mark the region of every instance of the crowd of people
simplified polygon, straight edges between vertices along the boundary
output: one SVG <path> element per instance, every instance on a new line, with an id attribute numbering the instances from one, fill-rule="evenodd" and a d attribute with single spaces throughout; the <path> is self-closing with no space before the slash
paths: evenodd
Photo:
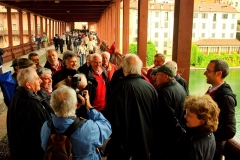
<path id="1" fill-rule="evenodd" d="M 93 40 L 89 37 L 88 45 L 79 39 L 79 48 L 72 50 L 67 46 L 68 51 L 62 52 L 60 44 L 60 50 L 63 55 L 62 59 L 58 57 L 58 43 L 56 43 L 55 48 L 46 50 L 46 62 L 42 67 L 39 63 L 39 57 L 37 53 L 30 53 L 28 57 L 11 61 L 14 72 L 12 76 L 17 85 L 15 92 L 8 105 L 7 122 L 7 131 L 11 156 L 12 160 L 17 159 L 43 159 L 47 141 L 51 133 L 51 128 L 47 125 L 49 121 L 53 121 L 56 133 L 63 133 L 74 121 L 71 117 L 81 117 L 88 119 L 70 137 L 73 147 L 72 152 L 75 160 L 88 159 L 99 159 L 106 155 L 108 160 L 150 160 L 172 160 L 177 159 L 194 160 L 199 159 L 212 160 L 220 160 L 222 155 L 225 142 L 233 137 L 236 132 L 235 107 L 237 103 L 236 97 L 231 88 L 223 79 L 229 74 L 228 64 L 223 60 L 218 59 L 210 61 L 204 73 L 207 82 L 210 86 L 205 93 L 198 93 L 202 96 L 190 95 L 187 82 L 183 79 L 178 71 L 177 63 L 173 61 L 166 61 L 165 54 L 157 53 L 154 57 L 154 66 L 147 71 L 146 76 L 142 71 L 143 64 L 140 58 L 133 54 L 122 55 L 118 66 L 110 62 L 111 52 L 96 53 L 89 42 Z M 90 51 L 78 67 L 77 63 L 78 53 L 82 45 Z M 68 45 L 70 36 L 63 37 L 56 34 L 54 43 L 63 38 L 63 45 Z M 105 141 L 108 141 L 103 154 L 95 148 L 101 149 Z M 75 37 L 80 37 L 75 32 Z"/>

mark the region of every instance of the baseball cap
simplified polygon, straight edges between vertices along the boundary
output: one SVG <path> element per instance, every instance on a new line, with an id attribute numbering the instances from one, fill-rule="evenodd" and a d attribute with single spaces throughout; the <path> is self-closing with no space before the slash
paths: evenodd
<path id="1" fill-rule="evenodd" d="M 18 59 L 14 59 L 13 61 L 12 59 L 12 65 L 9 67 L 17 66 L 17 63 Z"/>
<path id="2" fill-rule="evenodd" d="M 19 69 L 26 68 L 33 65 L 33 64 L 37 64 L 35 63 L 29 59 L 27 58 L 20 58 L 19 60 L 18 58 L 17 64 L 19 68 Z"/>
<path id="3" fill-rule="evenodd" d="M 154 67 L 156 68 L 152 68 L 151 76 L 152 75 L 154 75 L 155 76 L 158 71 L 158 67 Z"/>
<path id="4" fill-rule="evenodd" d="M 170 77 L 174 77 L 176 75 L 176 71 L 175 71 L 174 67 L 173 67 L 169 65 L 165 64 L 163 65 L 159 67 L 158 66 L 157 72 L 161 72 L 168 75 Z"/>

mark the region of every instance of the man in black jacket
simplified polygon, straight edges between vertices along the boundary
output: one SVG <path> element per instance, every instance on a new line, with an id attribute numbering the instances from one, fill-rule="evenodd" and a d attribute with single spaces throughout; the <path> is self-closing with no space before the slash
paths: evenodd
<path id="1" fill-rule="evenodd" d="M 220 110 L 218 129 L 215 133 L 216 145 L 216 151 L 214 156 L 214 160 L 220 160 L 222 156 L 224 147 L 226 140 L 233 138 L 236 132 L 235 106 L 237 105 L 236 95 L 233 92 L 229 84 L 227 84 L 224 80 L 224 79 L 229 73 L 229 67 L 227 63 L 223 60 L 217 59 L 215 60 L 211 60 L 207 67 L 205 72 L 203 73 L 206 77 L 206 82 L 211 85 L 206 93 L 210 95 L 216 103 L 217 103 Z"/>
<path id="2" fill-rule="evenodd" d="M 156 123 L 158 123 L 157 116 L 157 93 L 154 87 L 141 76 L 142 61 L 140 60 L 138 56 L 131 54 L 126 54 L 123 60 L 123 73 L 125 77 L 120 81 L 116 85 L 106 107 L 106 117 L 110 122 L 112 126 L 112 134 L 111 139 L 108 144 L 106 149 L 109 153 L 107 159 L 110 160 L 127 160 L 131 157 L 138 160 L 148 160 L 153 149 L 155 138 Z"/>
<path id="3" fill-rule="evenodd" d="M 159 124 L 158 133 L 157 146 L 154 148 L 156 149 L 152 155 L 151 160 L 160 160 L 158 159 L 164 160 L 168 159 L 170 153 L 178 139 L 184 132 L 182 125 L 186 122 L 183 122 L 184 110 L 183 105 L 185 98 L 187 95 L 186 91 L 183 88 L 175 79 L 174 76 L 176 75 L 175 70 L 172 66 L 164 64 L 158 68 L 156 75 L 156 83 L 159 88 L 158 91 L 158 111 L 159 119 L 158 117 Z"/>
<path id="4" fill-rule="evenodd" d="M 41 128 L 43 124 L 46 120 L 51 120 L 50 113 L 53 113 L 53 111 L 49 104 L 50 96 L 46 93 L 40 90 L 40 86 L 41 80 L 38 76 L 35 69 L 28 67 L 29 68 L 21 69 L 18 74 L 17 78 L 19 86 L 16 91 L 10 102 L 7 114 L 7 130 L 10 152 L 12 160 L 20 160 L 18 159 L 31 160 L 33 159 L 38 160 L 42 160 L 44 155 L 44 151 L 41 147 L 41 141 L 40 134 Z"/>

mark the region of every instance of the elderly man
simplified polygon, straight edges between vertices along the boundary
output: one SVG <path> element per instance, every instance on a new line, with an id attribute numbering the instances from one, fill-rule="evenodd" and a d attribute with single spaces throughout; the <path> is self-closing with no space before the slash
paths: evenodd
<path id="1" fill-rule="evenodd" d="M 214 156 L 214 160 L 218 160 L 221 159 L 223 152 L 224 147 L 226 140 L 233 138 L 236 132 L 236 127 L 235 108 L 236 104 L 237 106 L 237 101 L 236 96 L 233 92 L 229 84 L 227 84 L 224 80 L 224 79 L 229 73 L 229 66 L 224 60 L 218 59 L 214 60 L 211 60 L 207 67 L 205 72 L 203 73 L 206 77 L 206 82 L 212 86 L 207 90 L 206 94 L 209 94 L 218 105 L 219 108 L 221 112 L 219 116 L 219 122 L 217 131 L 215 132 L 214 133 L 216 141 L 216 151 Z"/>
<path id="2" fill-rule="evenodd" d="M 37 73 L 40 78 L 42 81 L 42 83 L 40 85 L 42 90 L 48 93 L 49 94 L 51 94 L 52 90 L 52 74 L 51 70 L 47 68 L 42 67 L 37 69 Z"/>
<path id="3" fill-rule="evenodd" d="M 74 160 L 84 160 L 82 159 L 88 160 L 92 159 L 93 160 L 102 160 L 100 153 L 96 149 L 102 146 L 104 141 L 106 141 L 109 137 L 111 133 L 111 126 L 109 122 L 105 118 L 102 114 L 93 108 L 90 103 L 88 93 L 85 89 L 84 93 L 86 96 L 87 101 L 85 102 L 84 98 L 79 95 L 78 96 L 85 105 L 89 119 L 87 120 L 80 126 L 77 129 L 69 138 L 72 144 L 72 151 Z M 74 121 L 75 118 L 76 120 L 75 111 L 78 103 L 76 93 L 72 88 L 65 86 L 61 86 L 52 92 L 50 104 L 55 112 L 55 114 L 51 114 L 56 133 L 61 133 L 67 129 Z M 43 125 L 41 132 L 42 147 L 45 151 L 47 143 L 51 133 L 51 127 L 50 129 L 47 121 Z"/>
<path id="4" fill-rule="evenodd" d="M 154 67 L 150 68 L 147 72 L 147 75 L 146 76 L 152 85 L 157 89 L 157 86 L 151 76 L 152 69 L 159 66 L 163 65 L 165 62 L 166 56 L 165 55 L 161 53 L 157 53 L 154 57 Z"/>
<path id="5" fill-rule="evenodd" d="M 158 119 L 159 125 L 158 132 L 158 136 L 156 140 L 157 144 L 153 153 L 151 159 L 157 160 L 161 159 L 163 160 L 168 159 L 170 153 L 172 148 L 184 131 L 181 125 L 186 124 L 183 122 L 184 110 L 183 106 L 185 98 L 187 95 L 186 91 L 183 88 L 175 79 L 174 76 L 176 75 L 175 70 L 172 66 L 166 64 L 159 67 L 158 68 L 156 76 L 156 83 L 158 87 Z M 161 148 L 161 154 L 158 153 Z"/>
<path id="6" fill-rule="evenodd" d="M 18 159 L 30 160 L 34 159 L 37 160 L 42 160 L 44 155 L 44 151 L 41 147 L 41 141 L 40 134 L 41 128 L 44 122 L 51 119 L 50 113 L 54 113 L 50 106 L 48 101 L 43 96 L 44 93 L 39 94 L 41 80 L 37 74 L 35 69 L 28 67 L 29 68 L 21 69 L 18 74 L 17 78 L 19 86 L 10 103 L 7 114 L 7 130 L 9 145 L 10 149 L 11 159 L 15 160 Z M 47 93 L 45 93 L 45 94 L 47 97 Z"/>
<path id="7" fill-rule="evenodd" d="M 36 65 L 37 68 L 43 67 L 39 64 L 39 55 L 36 53 L 33 52 L 28 55 L 28 59 L 32 60 Z"/>
<path id="8" fill-rule="evenodd" d="M 49 68 L 52 72 L 53 75 L 57 72 L 61 70 L 63 67 L 62 61 L 59 57 L 58 59 L 58 55 L 56 51 L 52 49 L 48 50 L 47 50 L 46 54 L 46 58 L 47 60 L 44 66 L 45 68 Z"/>
<path id="9" fill-rule="evenodd" d="M 108 79 L 106 74 L 106 70 L 102 67 L 102 58 L 100 54 L 96 53 L 95 53 L 90 56 L 90 64 L 89 68 L 84 74 L 86 75 L 88 82 L 88 86 L 87 86 L 89 93 L 90 97 L 90 101 L 93 106 L 96 110 L 101 111 L 103 110 L 105 106 L 107 101 L 108 84 Z"/>
<path id="10" fill-rule="evenodd" d="M 71 77 L 75 75 L 77 72 L 78 74 L 77 67 L 77 58 L 75 54 L 71 51 L 68 50 L 63 53 L 63 65 L 64 65 L 63 69 L 58 72 L 57 73 L 53 75 L 52 80 L 53 78 L 53 83 L 52 85 L 54 89 L 55 87 L 55 85 L 59 82 L 65 79 L 69 76 Z"/>
<path id="11" fill-rule="evenodd" d="M 31 67 L 35 69 L 36 70 L 37 69 L 36 65 L 37 64 L 32 61 L 32 60 L 25 58 L 19 58 L 17 62 L 18 69 L 21 69 Z"/>
<path id="12" fill-rule="evenodd" d="M 109 82 L 110 80 L 111 82 L 111 79 L 113 75 L 113 74 L 117 69 L 115 65 L 109 62 L 110 58 L 110 53 L 106 52 L 102 52 L 102 66 L 106 69 Z"/>
<path id="13" fill-rule="evenodd" d="M 110 122 L 112 126 L 113 131 L 110 142 L 107 146 L 107 152 L 109 152 L 107 159 L 110 160 L 127 160 L 131 157 L 138 160 L 148 160 L 153 149 L 155 138 L 155 132 L 157 120 L 157 108 L 158 110 L 157 101 L 157 93 L 153 86 L 142 77 L 141 74 L 142 62 L 137 55 L 131 54 L 126 54 L 123 60 L 123 72 L 125 77 L 120 81 L 111 95 L 109 102 L 106 107 L 106 116 Z"/>
<path id="14" fill-rule="evenodd" d="M 176 62 L 174 61 L 169 61 L 167 62 L 166 63 L 166 64 L 171 66 L 175 69 L 176 75 L 174 77 L 178 83 L 182 85 L 185 90 L 187 94 L 188 95 L 189 95 L 189 91 L 187 81 L 183 78 L 181 76 L 178 71 L 178 67 Z"/>

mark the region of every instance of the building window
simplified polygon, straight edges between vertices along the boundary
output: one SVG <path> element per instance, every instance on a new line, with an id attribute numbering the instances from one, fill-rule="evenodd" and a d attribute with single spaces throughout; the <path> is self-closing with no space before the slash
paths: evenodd
<path id="1" fill-rule="evenodd" d="M 222 27 L 222 29 L 226 29 L 226 24 L 223 24 Z"/>
<path id="2" fill-rule="evenodd" d="M 196 29 L 196 23 L 193 23 L 193 29 Z"/>
<path id="3" fill-rule="evenodd" d="M 168 12 L 165 12 L 164 19 L 166 21 L 168 21 Z"/>
<path id="4" fill-rule="evenodd" d="M 228 18 L 228 14 L 222 14 L 222 19 L 227 19 Z"/>
<path id="5" fill-rule="evenodd" d="M 235 14 L 232 14 L 232 19 L 235 19 Z"/>
<path id="6" fill-rule="evenodd" d="M 216 14 L 214 14 L 213 17 L 213 21 L 216 21 Z"/>
<path id="7" fill-rule="evenodd" d="M 168 54 L 167 53 L 167 50 L 164 50 L 164 55 Z"/>
<path id="8" fill-rule="evenodd" d="M 202 33 L 201 36 L 203 38 L 205 38 L 205 33 Z"/>
<path id="9" fill-rule="evenodd" d="M 159 17 L 159 12 L 155 12 L 155 17 Z"/>
<path id="10" fill-rule="evenodd" d="M 206 28 L 206 24 L 204 23 L 202 23 L 202 29 L 205 29 Z"/>
<path id="11" fill-rule="evenodd" d="M 154 43 L 157 48 L 158 46 L 158 41 L 155 41 Z"/>
<path id="12" fill-rule="evenodd" d="M 238 2 L 235 2 L 235 7 L 238 7 Z"/>
<path id="13" fill-rule="evenodd" d="M 192 33 L 192 38 L 195 38 L 195 33 Z"/>
<path id="14" fill-rule="evenodd" d="M 212 38 L 215 38 L 215 33 L 212 33 Z"/>
<path id="15" fill-rule="evenodd" d="M 133 38 L 133 42 L 137 42 L 137 38 Z"/>
<path id="16" fill-rule="evenodd" d="M 164 34 L 164 38 L 167 38 L 168 36 L 168 32 L 165 32 Z"/>
<path id="17" fill-rule="evenodd" d="M 231 24 L 231 29 L 234 29 L 235 28 L 235 24 Z"/>
<path id="18" fill-rule="evenodd" d="M 194 13 L 193 18 L 198 18 L 198 13 Z"/>
<path id="19" fill-rule="evenodd" d="M 208 15 L 207 13 L 202 13 L 202 18 L 205 19 L 209 16 Z"/>
<path id="20" fill-rule="evenodd" d="M 155 32 L 155 38 L 158 38 L 158 32 Z"/>
<path id="21" fill-rule="evenodd" d="M 12 24 L 12 30 L 17 30 L 16 24 Z"/>
<path id="22" fill-rule="evenodd" d="M 135 29 L 135 33 L 137 36 L 138 32 L 138 29 Z"/>
<path id="23" fill-rule="evenodd" d="M 168 28 L 168 22 L 165 22 L 164 24 L 164 28 Z"/>
<path id="24" fill-rule="evenodd" d="M 216 29 L 216 23 L 213 23 L 212 28 L 212 29 Z"/>
<path id="25" fill-rule="evenodd" d="M 13 41 L 19 41 L 19 37 L 17 36 L 13 36 Z"/>
<path id="26" fill-rule="evenodd" d="M 167 47 L 167 41 L 164 41 L 164 47 Z"/>
<path id="27" fill-rule="evenodd" d="M 230 36 L 230 38 L 234 38 L 234 33 L 231 33 Z"/>
<path id="28" fill-rule="evenodd" d="M 159 28 L 159 23 L 157 22 L 155 22 L 155 28 Z"/>
<path id="29" fill-rule="evenodd" d="M 222 33 L 222 38 L 225 38 L 225 33 Z"/>

